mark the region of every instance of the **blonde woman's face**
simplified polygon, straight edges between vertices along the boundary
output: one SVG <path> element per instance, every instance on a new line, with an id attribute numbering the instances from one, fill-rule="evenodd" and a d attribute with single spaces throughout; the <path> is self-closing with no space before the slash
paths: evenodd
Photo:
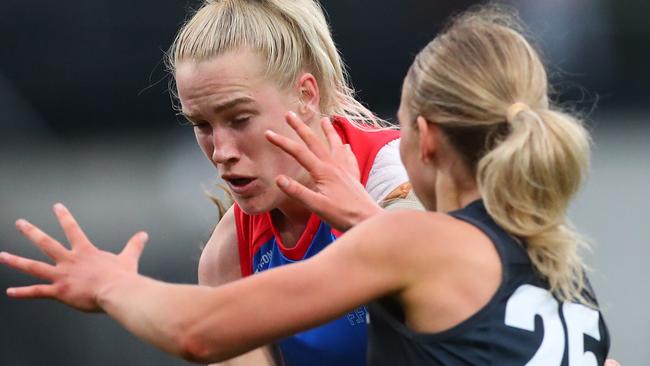
<path id="1" fill-rule="evenodd" d="M 178 64 L 175 77 L 183 113 L 193 125 L 197 141 L 202 151 L 218 170 L 220 175 L 232 192 L 236 201 L 244 211 L 250 214 L 262 213 L 277 207 L 288 199 L 273 182 L 277 175 L 282 174 L 301 180 L 306 174 L 299 164 L 265 139 L 264 131 L 271 129 L 280 134 L 298 139 L 295 133 L 288 125 L 284 116 L 288 110 L 296 111 L 299 102 L 297 92 L 282 90 L 272 82 L 263 77 L 263 66 L 261 57 L 255 53 L 247 51 L 226 53 L 210 60 L 198 63 L 190 62 Z"/>

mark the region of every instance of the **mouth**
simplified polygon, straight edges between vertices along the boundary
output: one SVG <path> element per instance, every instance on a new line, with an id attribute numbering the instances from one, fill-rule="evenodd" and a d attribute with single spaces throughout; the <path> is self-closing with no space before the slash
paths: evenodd
<path id="1" fill-rule="evenodd" d="M 251 178 L 235 178 L 237 179 L 232 179 L 228 180 L 228 183 L 233 186 L 238 187 L 242 187 L 248 184 L 254 180 Z"/>
<path id="2" fill-rule="evenodd" d="M 253 186 L 256 179 L 252 177 L 234 176 L 229 176 L 225 175 L 221 177 L 228 185 L 235 194 L 241 194 L 245 193 L 250 190 Z"/>

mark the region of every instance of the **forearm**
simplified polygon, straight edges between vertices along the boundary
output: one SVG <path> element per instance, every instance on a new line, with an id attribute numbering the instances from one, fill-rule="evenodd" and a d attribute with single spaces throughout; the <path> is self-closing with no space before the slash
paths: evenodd
<path id="1" fill-rule="evenodd" d="M 98 298 L 101 308 L 128 330 L 137 336 L 166 352 L 193 362 L 212 363 L 229 359 L 321 322 L 317 320 L 296 319 L 296 309 L 301 307 L 296 303 L 292 309 L 281 309 L 278 304 L 286 303 L 286 293 L 282 290 L 288 281 L 291 272 L 275 270 L 285 275 L 260 276 L 227 284 L 216 288 L 201 286 L 169 284 L 132 274 L 114 279 L 107 285 L 102 285 Z M 269 308 L 259 308 L 265 301 L 276 305 Z M 281 308 L 291 308 L 287 305 Z"/>
<path id="2" fill-rule="evenodd" d="M 206 352 L 197 345 L 193 334 L 199 323 L 204 319 L 205 309 L 209 307 L 206 301 L 210 289 L 204 287 L 163 283 L 140 275 L 129 274 L 114 280 L 103 288 L 98 297 L 98 301 L 103 310 L 128 330 L 147 342 L 166 352 L 190 361 L 206 363 L 212 361 L 205 358 Z"/>
<path id="3" fill-rule="evenodd" d="M 216 364 L 212 364 L 209 366 L 248 366 L 252 365 L 259 366 L 275 366 L 276 364 L 272 353 L 271 346 L 265 346 L 228 360 Z"/>

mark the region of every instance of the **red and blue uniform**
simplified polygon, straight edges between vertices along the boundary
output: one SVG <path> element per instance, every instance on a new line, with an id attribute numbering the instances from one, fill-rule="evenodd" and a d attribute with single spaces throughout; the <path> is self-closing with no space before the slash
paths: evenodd
<path id="1" fill-rule="evenodd" d="M 247 215 L 236 203 L 234 209 L 242 275 L 246 276 L 280 266 L 309 258 L 318 253 L 341 235 L 313 213 L 309 219 L 305 229 L 294 247 L 288 248 L 284 246 L 276 228 L 272 224 L 270 212 L 257 215 Z M 366 364 L 367 336 L 367 311 L 364 305 L 340 318 L 310 330 L 285 338 L 277 343 L 285 365 L 290 366 L 305 366 L 334 365 L 361 366 Z M 332 123 L 344 143 L 349 144 L 359 164 L 361 184 L 366 185 L 376 155 L 383 146 L 399 137 L 399 132 L 394 130 L 368 131 L 360 130 L 342 118 L 333 118 Z"/>

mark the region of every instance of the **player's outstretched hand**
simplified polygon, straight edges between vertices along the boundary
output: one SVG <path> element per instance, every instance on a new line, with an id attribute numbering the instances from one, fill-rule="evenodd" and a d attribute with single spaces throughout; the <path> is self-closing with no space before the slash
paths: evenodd
<path id="1" fill-rule="evenodd" d="M 57 300 L 79 310 L 89 312 L 102 311 L 97 300 L 98 296 L 112 280 L 123 275 L 137 273 L 138 261 L 148 237 L 144 232 L 137 233 L 129 240 L 121 253 L 117 255 L 97 249 L 88 239 L 68 209 L 61 204 L 55 204 L 53 210 L 70 244 L 69 249 L 27 221 L 22 219 L 16 222 L 17 229 L 52 260 L 54 264 L 29 259 L 4 252 L 0 253 L 0 263 L 16 269 L 34 277 L 45 280 L 51 283 L 6 289 L 8 296 L 21 299 L 48 298 Z"/>
<path id="2" fill-rule="evenodd" d="M 267 139 L 290 155 L 302 165 L 310 174 L 314 183 L 314 187 L 307 187 L 293 179 L 283 175 L 276 177 L 276 184 L 287 195 L 301 202 L 337 230 L 344 231 L 371 216 L 381 211 L 380 207 L 368 194 L 359 180 L 359 168 L 355 157 L 349 145 L 342 143 L 341 139 L 328 118 L 323 118 L 320 125 L 328 142 L 322 141 L 295 113 L 289 112 L 286 116 L 287 123 L 296 131 L 302 142 L 295 141 L 287 137 L 279 135 L 270 130 L 266 132 Z"/>

